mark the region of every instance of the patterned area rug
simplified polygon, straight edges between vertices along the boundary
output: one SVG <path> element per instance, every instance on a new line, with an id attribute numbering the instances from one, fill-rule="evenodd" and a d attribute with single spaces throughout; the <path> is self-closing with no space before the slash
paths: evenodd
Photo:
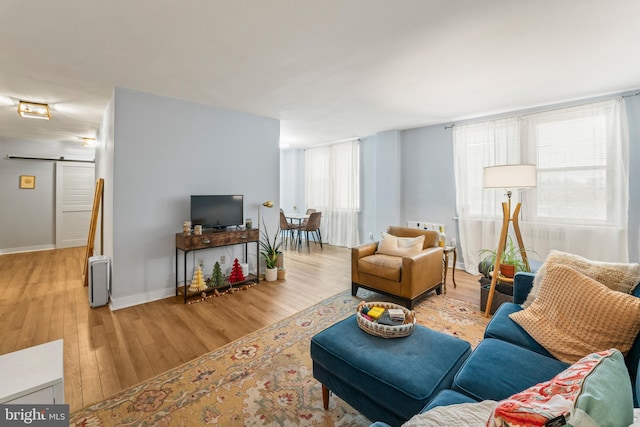
<path id="1" fill-rule="evenodd" d="M 312 364 L 309 353 L 310 338 L 317 332 L 354 313 L 359 300 L 345 291 L 282 321 L 246 336 L 223 347 L 126 390 L 106 400 L 83 409 L 71 415 L 70 426 L 185 426 L 206 425 L 233 426 L 314 426 L 368 426 L 371 422 L 334 395 L 331 399 L 329 411 L 323 411 L 321 385 L 312 377 Z M 433 329 L 467 340 L 475 347 L 480 341 L 487 322 L 478 307 L 443 296 L 432 295 L 424 299 L 415 309 L 418 322 Z"/>

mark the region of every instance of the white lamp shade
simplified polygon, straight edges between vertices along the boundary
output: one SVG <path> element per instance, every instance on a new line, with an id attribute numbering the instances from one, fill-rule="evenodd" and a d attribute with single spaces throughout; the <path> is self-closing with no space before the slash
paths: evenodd
<path id="1" fill-rule="evenodd" d="M 484 168 L 483 179 L 483 184 L 484 188 L 502 188 L 506 189 L 513 188 L 527 188 L 536 187 L 537 181 L 536 166 L 527 164 L 519 164 L 517 165 L 509 165 L 493 166 Z"/>

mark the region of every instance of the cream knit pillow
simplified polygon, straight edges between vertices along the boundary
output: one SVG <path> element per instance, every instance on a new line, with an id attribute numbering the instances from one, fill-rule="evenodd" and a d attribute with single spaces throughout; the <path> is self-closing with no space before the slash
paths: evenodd
<path id="1" fill-rule="evenodd" d="M 412 238 L 402 238 L 383 232 L 376 253 L 380 254 L 396 256 L 410 256 L 418 253 L 422 250 L 425 238 L 426 236 L 422 235 Z"/>
<path id="2" fill-rule="evenodd" d="M 640 264 L 634 263 L 616 263 L 593 261 L 576 255 L 555 250 L 552 250 L 545 261 L 543 265 L 536 274 L 533 286 L 522 307 L 527 308 L 535 299 L 538 293 L 541 281 L 542 281 L 547 269 L 547 265 L 554 263 L 570 267 L 587 276 L 603 284 L 613 290 L 629 294 L 633 291 L 636 286 L 640 281 Z"/>
<path id="3" fill-rule="evenodd" d="M 573 363 L 588 354 L 616 347 L 626 356 L 640 330 L 640 298 L 612 290 L 592 279 L 566 266 L 550 264 L 542 281 L 538 296 L 528 308 L 510 315 L 512 319 L 528 332 L 531 336 L 556 358 L 567 363 Z"/>

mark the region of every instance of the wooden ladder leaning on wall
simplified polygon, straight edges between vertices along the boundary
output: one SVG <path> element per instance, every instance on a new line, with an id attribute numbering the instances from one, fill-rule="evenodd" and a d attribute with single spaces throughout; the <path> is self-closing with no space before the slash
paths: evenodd
<path id="1" fill-rule="evenodd" d="M 104 235 L 103 230 L 103 223 L 104 225 L 103 217 L 104 213 L 100 208 L 103 204 L 104 178 L 99 178 L 96 183 L 96 187 L 95 191 L 92 211 L 88 238 L 83 266 L 83 277 L 82 275 L 83 286 L 88 286 L 88 259 L 92 256 L 94 251 L 95 237 L 98 219 L 98 213 L 101 213 L 100 223 L 101 225 L 101 234 L 100 238 L 101 248 L 101 253 L 103 253 L 102 247 Z"/>

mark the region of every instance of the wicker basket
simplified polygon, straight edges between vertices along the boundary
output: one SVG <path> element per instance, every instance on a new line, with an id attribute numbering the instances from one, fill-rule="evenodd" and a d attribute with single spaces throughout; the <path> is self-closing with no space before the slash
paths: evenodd
<path id="1" fill-rule="evenodd" d="M 490 312 L 490 314 L 494 314 L 499 307 L 501 305 L 506 302 L 513 302 L 513 295 L 508 294 L 503 292 L 503 287 L 496 286 Z M 490 285 L 481 286 L 481 304 L 480 304 L 482 312 L 485 312 L 488 300 L 488 296 L 490 291 Z M 513 291 L 511 288 L 511 294 Z"/>
<path id="2" fill-rule="evenodd" d="M 404 337 L 410 335 L 415 328 L 416 323 L 415 312 L 397 304 L 386 302 L 368 302 L 362 301 L 358 306 L 356 316 L 359 327 L 364 331 L 373 335 L 385 338 L 395 338 Z M 364 307 L 372 308 L 377 306 L 387 309 L 393 308 L 398 309 L 402 309 L 405 314 L 404 324 L 395 326 L 385 325 L 370 321 L 364 317 L 361 312 Z"/>

